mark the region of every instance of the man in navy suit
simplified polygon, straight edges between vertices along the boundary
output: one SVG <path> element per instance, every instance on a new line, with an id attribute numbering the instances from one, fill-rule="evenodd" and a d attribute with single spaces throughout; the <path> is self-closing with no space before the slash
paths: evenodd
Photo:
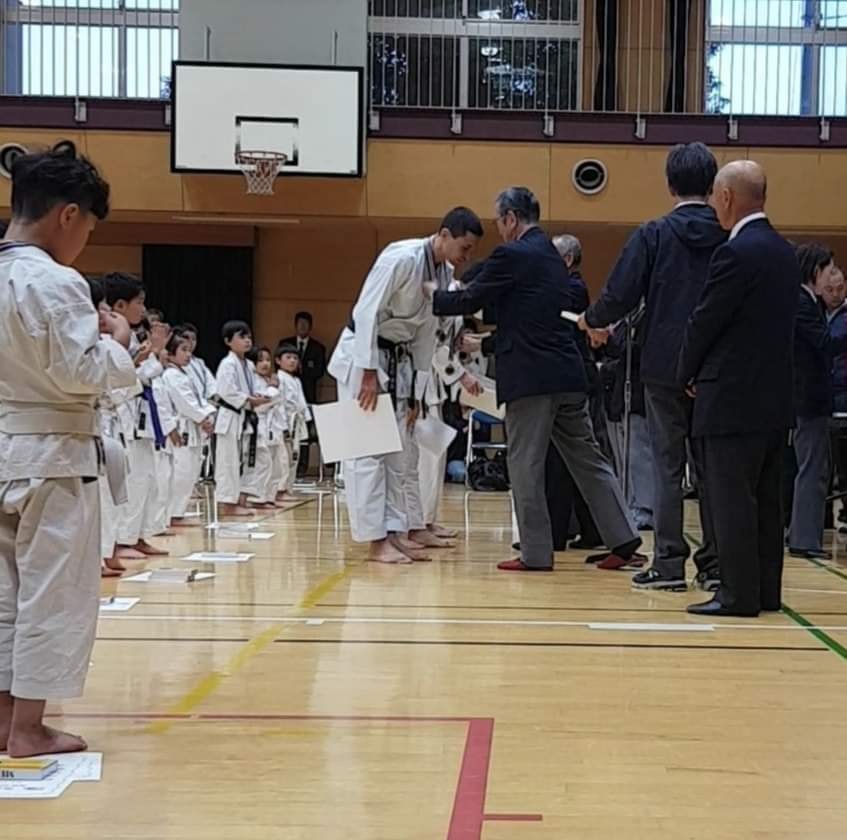
<path id="1" fill-rule="evenodd" d="M 704 473 L 718 553 L 721 584 L 711 601 L 688 607 L 690 613 L 701 615 L 757 616 L 759 612 L 780 610 L 783 563 L 782 500 L 782 457 L 788 433 L 794 422 L 793 393 L 794 333 L 801 273 L 793 248 L 771 226 L 764 212 L 767 179 L 761 167 L 752 161 L 736 161 L 723 168 L 716 178 L 712 201 L 722 228 L 731 231 L 729 241 L 715 252 L 706 285 L 686 329 L 678 366 L 678 382 L 694 392 L 693 434 L 702 440 Z"/>
<path id="2" fill-rule="evenodd" d="M 568 270 L 547 235 L 538 226 L 540 206 L 532 192 L 523 187 L 511 187 L 498 196 L 495 209 L 498 230 L 505 244 L 495 250 L 475 279 L 463 291 L 434 291 L 434 313 L 439 316 L 470 314 L 493 302 L 497 304 L 496 362 L 498 402 L 506 404 L 506 423 L 509 442 L 509 467 L 521 544 L 521 558 L 499 564 L 506 571 L 552 571 L 553 549 L 550 520 L 544 492 L 545 458 L 551 440 L 557 447 L 589 507 L 605 544 L 625 561 L 631 559 L 641 542 L 632 524 L 615 473 L 596 442 L 588 412 L 585 365 L 577 343 L 576 327 L 561 318 L 561 312 L 569 307 L 572 296 L 569 290 Z"/>

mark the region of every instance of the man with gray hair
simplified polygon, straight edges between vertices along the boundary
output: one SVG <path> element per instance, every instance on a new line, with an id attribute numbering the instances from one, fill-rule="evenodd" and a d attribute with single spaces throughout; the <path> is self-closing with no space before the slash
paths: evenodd
<path id="1" fill-rule="evenodd" d="M 585 369 L 574 325 L 561 318 L 560 313 L 574 306 L 567 269 L 547 235 L 539 228 L 540 206 L 532 192 L 524 187 L 511 187 L 499 195 L 495 207 L 496 226 L 505 244 L 495 250 L 473 281 L 460 291 L 437 290 L 430 284 L 436 316 L 471 314 L 489 304 L 497 303 L 496 361 L 498 402 L 505 403 L 509 450 L 509 465 L 521 543 L 521 558 L 498 564 L 503 571 L 552 571 L 554 563 L 551 525 L 544 494 L 545 459 L 550 442 L 556 446 L 588 504 L 606 545 L 625 560 L 631 560 L 641 542 L 630 520 L 615 473 L 596 442 L 588 413 Z"/>
<path id="2" fill-rule="evenodd" d="M 563 234 L 553 238 L 552 242 L 558 252 L 569 269 L 578 269 L 582 261 L 582 246 L 580 240 L 575 236 L 568 234 Z"/>

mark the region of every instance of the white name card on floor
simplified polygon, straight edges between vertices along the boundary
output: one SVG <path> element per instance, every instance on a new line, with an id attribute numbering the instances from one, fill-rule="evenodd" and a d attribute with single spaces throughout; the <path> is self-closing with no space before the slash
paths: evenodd
<path id="1" fill-rule="evenodd" d="M 191 583 L 203 581 L 211 579 L 215 577 L 215 573 L 205 572 L 201 572 L 194 570 L 178 570 L 182 573 L 178 576 L 169 573 L 174 570 L 156 570 L 156 573 L 152 570 L 141 572 L 131 577 L 122 579 L 124 583 Z"/>
<path id="2" fill-rule="evenodd" d="M 323 461 L 329 463 L 388 454 L 401 451 L 402 447 L 394 408 L 390 396 L 385 394 L 379 396 L 377 408 L 374 412 L 365 412 L 354 399 L 321 405 L 315 405 L 313 410 Z"/>
<path id="3" fill-rule="evenodd" d="M 496 392 L 496 381 L 489 377 L 476 377 L 484 392 L 478 396 L 470 393 L 463 387 L 460 394 L 460 403 L 466 406 L 482 412 L 490 416 L 501 420 L 505 419 L 505 407 L 498 404 Z"/>
<path id="4" fill-rule="evenodd" d="M 196 552 L 180 559 L 186 562 L 225 563 L 245 563 L 250 561 L 254 556 L 253 554 L 243 553 L 203 552 Z"/>
<path id="5" fill-rule="evenodd" d="M 141 598 L 127 598 L 112 597 L 108 598 L 100 598 L 100 612 L 127 612 L 140 602 Z"/>
<path id="6" fill-rule="evenodd" d="M 219 530 L 224 529 L 230 531 L 248 531 L 257 530 L 259 527 L 259 523 L 251 522 L 244 522 L 240 523 L 234 522 L 228 522 L 226 523 L 214 523 L 207 526 L 207 530 Z"/>
<path id="7" fill-rule="evenodd" d="M 457 435 L 457 430 L 442 421 L 435 414 L 430 414 L 418 420 L 415 426 L 414 435 L 419 446 L 437 457 L 441 456 L 449 447 Z"/>
<path id="8" fill-rule="evenodd" d="M 272 532 L 249 531 L 245 532 L 241 531 L 235 531 L 228 529 L 219 529 L 216 534 L 216 538 L 221 539 L 233 539 L 255 541 L 266 541 L 271 539 L 276 535 Z"/>
<path id="9" fill-rule="evenodd" d="M 38 781 L 8 781 L 0 779 L 0 799 L 54 799 L 59 797 L 75 782 L 93 782 L 100 781 L 102 774 L 102 753 L 78 753 L 45 757 L 55 759 L 58 763 L 58 769 L 45 779 Z"/>

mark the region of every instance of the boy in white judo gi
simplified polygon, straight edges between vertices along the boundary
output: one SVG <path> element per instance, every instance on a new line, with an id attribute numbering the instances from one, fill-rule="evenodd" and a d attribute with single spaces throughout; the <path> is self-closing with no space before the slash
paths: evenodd
<path id="1" fill-rule="evenodd" d="M 395 403 L 402 440 L 407 449 L 417 413 L 417 402 L 423 395 L 430 372 L 438 323 L 426 298 L 424 284 L 429 282 L 446 289 L 450 281 L 449 264 L 456 266 L 466 263 L 484 232 L 479 218 L 467 208 L 455 208 L 444 218 L 437 233 L 427 238 L 394 243 L 381 252 L 364 283 L 348 323 L 333 354 L 327 371 L 337 380 L 340 400 L 357 399 L 363 410 L 375 410 L 380 392 L 388 391 Z M 383 456 L 363 458 L 345 462 L 343 466 L 348 511 L 353 541 L 370 543 L 370 559 L 381 562 L 402 563 L 427 557 L 420 549 L 431 540 L 431 534 L 418 543 L 409 532 L 404 474 L 407 468 L 407 453 L 401 452 Z"/>
<path id="2" fill-rule="evenodd" d="M 286 427 L 283 446 L 279 453 L 279 490 L 277 498 L 281 501 L 295 501 L 294 487 L 302 444 L 308 440 L 308 426 L 309 410 L 301 380 L 297 375 L 302 364 L 296 345 L 283 344 L 276 350 L 275 359 L 278 370 L 279 384 Z"/>
<path id="3" fill-rule="evenodd" d="M 96 402 L 101 393 L 133 383 L 136 371 L 127 350 L 130 335 L 123 322 L 95 309 L 86 281 L 69 266 L 77 259 L 97 221 L 107 216 L 109 189 L 92 164 L 77 157 L 72 144 L 63 144 L 61 150 L 23 156 L 15 162 L 12 174 L 12 220 L 0 249 L 0 554 L 0 752 L 19 757 L 84 750 L 85 740 L 43 725 L 45 702 L 81 695 L 89 667 L 99 606 L 100 540 L 98 476 L 102 465 Z"/>

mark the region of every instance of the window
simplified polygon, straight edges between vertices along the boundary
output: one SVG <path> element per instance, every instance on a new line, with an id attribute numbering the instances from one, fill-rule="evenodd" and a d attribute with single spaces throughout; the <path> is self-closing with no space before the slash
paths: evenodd
<path id="1" fill-rule="evenodd" d="M 707 112 L 746 114 L 842 116 L 847 107 L 847 0 L 712 0 L 707 39 L 707 78 L 705 96 Z"/>
<path id="2" fill-rule="evenodd" d="M 522 110 L 573 110 L 578 108 L 581 50 L 580 2 L 574 0 L 371 0 L 369 27 L 370 72 L 373 107 L 472 108 Z"/>
<path id="3" fill-rule="evenodd" d="M 13 95 L 159 98 L 170 96 L 171 63 L 178 57 L 178 18 L 179 0 L 20 0 L 12 4 L 0 0 L 0 94 Z"/>

